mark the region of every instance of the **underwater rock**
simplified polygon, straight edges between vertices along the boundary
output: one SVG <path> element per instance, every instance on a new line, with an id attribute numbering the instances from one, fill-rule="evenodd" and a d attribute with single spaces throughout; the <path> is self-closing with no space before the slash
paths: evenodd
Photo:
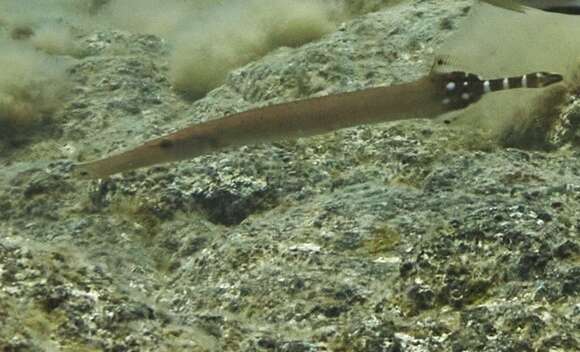
<path id="1" fill-rule="evenodd" d="M 501 147 L 483 132 L 453 124 L 422 120 L 355 128 L 313 138 L 246 147 L 175 164 L 156 167 L 90 183 L 70 178 L 71 163 L 136 145 L 150 138 L 199 121 L 266 104 L 416 79 L 428 71 L 436 48 L 459 26 L 473 2 L 472 1 L 414 1 L 355 18 L 320 40 L 295 49 L 282 48 L 229 74 L 225 84 L 192 104 L 174 93 L 167 77 L 167 46 L 160 37 L 101 29 L 82 33 L 75 39 L 88 56 L 77 58 L 69 72 L 74 86 L 70 98 L 54 120 L 59 128 L 46 139 L 11 148 L 1 155 L 0 200 L 0 350 L 211 351 L 417 351 L 576 350 L 579 346 L 575 323 L 578 318 L 578 233 L 580 229 L 580 155 L 569 138 L 551 152 Z M 566 107 L 571 125 L 575 124 L 576 102 Z"/>

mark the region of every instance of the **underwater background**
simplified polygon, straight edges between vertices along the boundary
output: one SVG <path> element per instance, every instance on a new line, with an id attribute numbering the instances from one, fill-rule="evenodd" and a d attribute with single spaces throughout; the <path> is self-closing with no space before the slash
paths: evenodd
<path id="1" fill-rule="evenodd" d="M 439 47 L 463 26 L 475 2 L 466 0 L 414 0 L 410 1 L 320 0 L 206 0 L 0 0 L 0 351 L 574 351 L 580 349 L 580 132 L 580 88 L 569 89 L 558 112 L 539 110 L 551 123 L 527 119 L 527 111 L 503 116 L 501 106 L 492 107 L 496 123 L 473 123 L 490 104 L 468 111 L 456 122 L 423 119 L 350 128 L 315 137 L 248 146 L 95 181 L 76 180 L 70 174 L 73 163 L 102 157 L 198 122 L 270 104 L 416 80 L 428 73 Z"/>

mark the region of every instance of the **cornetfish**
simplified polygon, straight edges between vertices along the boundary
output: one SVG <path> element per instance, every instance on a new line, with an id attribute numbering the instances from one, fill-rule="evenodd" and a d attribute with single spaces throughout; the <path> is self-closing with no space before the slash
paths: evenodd
<path id="1" fill-rule="evenodd" d="M 73 172 L 76 176 L 84 178 L 103 178 L 114 174 L 152 165 L 188 159 L 232 147 L 322 134 L 343 128 L 366 124 L 417 118 L 433 118 L 449 112 L 463 109 L 480 99 L 485 94 L 500 90 L 520 88 L 540 88 L 562 81 L 563 77 L 557 73 L 537 72 L 508 78 L 484 79 L 475 74 L 461 71 L 441 72 L 432 70 L 427 76 L 412 82 L 295 101 L 253 109 L 200 123 L 147 142 L 133 149 L 98 160 L 74 165 Z"/>

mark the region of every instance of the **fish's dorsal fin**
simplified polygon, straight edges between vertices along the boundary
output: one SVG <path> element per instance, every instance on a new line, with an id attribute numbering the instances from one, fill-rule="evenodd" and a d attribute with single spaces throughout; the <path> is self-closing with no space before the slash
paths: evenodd
<path id="1" fill-rule="evenodd" d="M 447 73 L 455 71 L 462 71 L 464 70 L 459 63 L 459 60 L 455 58 L 450 55 L 437 55 L 434 59 L 431 67 L 430 74 L 438 74 Z"/>

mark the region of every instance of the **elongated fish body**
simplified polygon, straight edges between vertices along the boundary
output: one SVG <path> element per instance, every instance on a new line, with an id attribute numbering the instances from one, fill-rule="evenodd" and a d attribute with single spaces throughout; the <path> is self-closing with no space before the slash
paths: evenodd
<path id="1" fill-rule="evenodd" d="M 433 73 L 423 78 L 413 82 L 302 100 L 259 108 L 200 123 L 168 135 L 150 141 L 134 149 L 99 160 L 76 165 L 73 172 L 76 176 L 84 178 L 103 178 L 110 175 L 152 165 L 188 159 L 232 147 L 316 135 L 348 127 L 365 124 L 416 118 L 433 118 L 448 112 L 462 109 L 479 100 L 484 94 L 499 90 L 517 88 L 539 88 L 561 81 L 561 75 L 543 72 L 514 77 L 489 80 L 483 80 L 478 75 L 457 71 L 445 73 Z"/>

